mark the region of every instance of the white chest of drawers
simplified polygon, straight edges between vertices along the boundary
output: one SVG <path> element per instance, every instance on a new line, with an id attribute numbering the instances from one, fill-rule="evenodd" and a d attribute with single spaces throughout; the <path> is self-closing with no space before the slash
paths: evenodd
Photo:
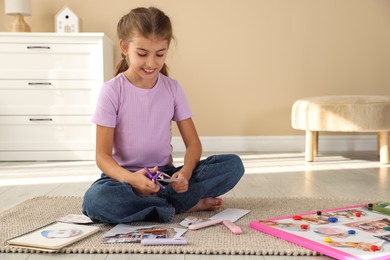
<path id="1" fill-rule="evenodd" d="M 102 83 L 112 78 L 113 60 L 113 43 L 102 33 L 85 33 L 69 34 L 47 33 L 0 33 L 0 160 L 93 160 L 95 156 L 95 127 L 91 122 L 91 118 Z"/>

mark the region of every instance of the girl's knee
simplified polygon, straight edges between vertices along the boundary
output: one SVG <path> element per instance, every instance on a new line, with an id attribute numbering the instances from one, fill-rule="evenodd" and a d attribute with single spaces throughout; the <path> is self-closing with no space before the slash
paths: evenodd
<path id="1" fill-rule="evenodd" d="M 89 188 L 84 195 L 83 201 L 82 205 L 83 213 L 87 215 L 90 215 L 94 210 L 95 209 L 99 207 L 97 203 L 99 200 L 98 195 L 97 197 L 98 192 L 96 192 L 95 186 L 94 188 L 93 186 Z"/>
<path id="2" fill-rule="evenodd" d="M 243 175 L 245 171 L 244 166 L 241 159 L 238 155 L 234 154 L 225 154 L 221 155 L 216 155 L 219 157 L 219 161 L 220 173 L 224 175 L 225 178 L 233 183 L 237 183 L 241 178 Z"/>
<path id="3" fill-rule="evenodd" d="M 243 163 L 241 159 L 238 155 L 234 154 L 229 154 L 229 163 L 232 170 L 232 172 L 233 172 L 241 177 L 244 174 L 245 170 Z"/>
<path id="4" fill-rule="evenodd" d="M 98 184 L 94 183 L 86 192 L 84 195 L 83 201 L 82 205 L 83 213 L 90 217 L 99 215 L 102 211 L 102 209 L 107 209 L 108 206 L 113 205 L 115 200 L 111 200 L 113 199 L 111 195 L 109 195 L 113 193 L 108 190 L 106 185 Z"/>

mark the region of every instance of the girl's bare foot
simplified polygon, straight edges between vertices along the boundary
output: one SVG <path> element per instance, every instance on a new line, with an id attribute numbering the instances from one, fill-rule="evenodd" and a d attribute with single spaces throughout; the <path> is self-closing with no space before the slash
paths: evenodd
<path id="1" fill-rule="evenodd" d="M 223 201 L 223 200 L 219 198 L 204 198 L 206 199 L 201 199 L 194 207 L 187 211 L 190 213 L 192 212 L 203 211 L 213 211 L 217 210 L 222 207 Z"/>

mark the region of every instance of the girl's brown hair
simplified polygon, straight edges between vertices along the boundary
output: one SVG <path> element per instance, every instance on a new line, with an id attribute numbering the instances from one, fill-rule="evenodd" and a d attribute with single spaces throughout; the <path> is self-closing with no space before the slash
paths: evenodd
<path id="1" fill-rule="evenodd" d="M 164 40 L 168 40 L 168 46 L 173 38 L 172 27 L 169 17 L 165 15 L 162 11 L 154 7 L 145 8 L 143 7 L 132 9 L 127 15 L 123 16 L 118 23 L 117 28 L 117 32 L 118 38 L 123 40 L 127 44 L 132 41 L 133 37 L 140 34 L 142 36 L 147 38 L 151 36 L 156 36 Z M 122 52 L 122 59 L 117 65 L 114 72 L 115 76 L 122 72 L 126 71 L 129 67 L 128 62 Z M 165 63 L 160 72 L 168 77 L 168 69 Z"/>

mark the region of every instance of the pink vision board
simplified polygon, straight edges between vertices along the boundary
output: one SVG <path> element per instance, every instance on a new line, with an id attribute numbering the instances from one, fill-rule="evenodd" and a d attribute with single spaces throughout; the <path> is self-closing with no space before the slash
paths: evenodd
<path id="1" fill-rule="evenodd" d="M 365 204 L 333 209 L 322 210 L 321 213 L 332 214 L 347 210 L 356 210 L 360 211 L 364 214 L 360 217 L 348 218 L 341 217 L 336 223 L 321 224 L 312 224 L 308 223 L 303 220 L 293 220 L 294 216 L 308 217 L 309 216 L 317 215 L 317 212 L 311 212 L 295 215 L 256 221 L 250 223 L 250 227 L 263 232 L 288 241 L 299 245 L 309 249 L 337 259 L 344 260 L 358 259 L 369 260 L 381 260 L 390 259 L 390 243 L 374 236 L 390 236 L 390 231 L 378 228 L 374 231 L 378 233 L 372 233 L 374 230 L 367 232 L 359 228 L 361 223 L 372 223 L 379 219 L 390 223 L 390 217 L 385 215 L 370 211 L 364 208 L 368 205 Z M 364 242 L 368 243 L 375 242 L 381 243 L 380 251 L 368 252 L 360 249 L 349 247 L 338 247 L 332 246 L 324 242 L 325 237 L 320 235 L 315 232 L 316 229 L 320 229 L 322 227 L 329 227 L 348 230 L 355 230 L 357 233 L 345 238 L 330 237 L 333 241 L 356 242 Z M 284 229 L 264 224 L 266 221 L 286 224 L 289 223 L 309 225 L 309 228 L 305 231 L 300 231 Z"/>

